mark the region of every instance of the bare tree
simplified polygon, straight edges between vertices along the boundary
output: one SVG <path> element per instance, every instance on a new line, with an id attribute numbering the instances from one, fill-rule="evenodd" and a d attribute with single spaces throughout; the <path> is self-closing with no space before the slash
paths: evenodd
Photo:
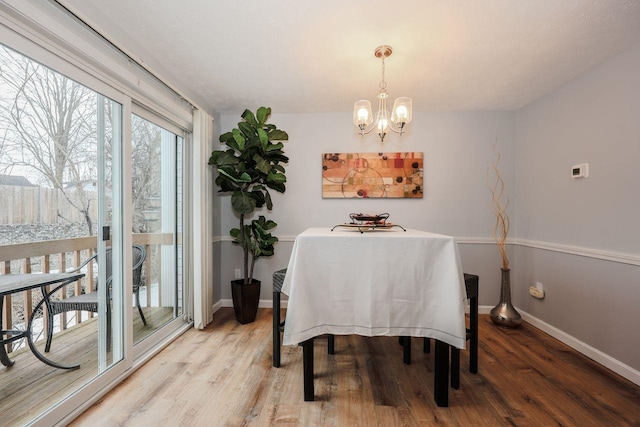
<path id="1" fill-rule="evenodd" d="M 90 89 L 22 55 L 0 45 L 0 168 L 27 167 L 36 173 L 39 184 L 59 189 L 71 205 L 82 213 L 87 231 L 92 236 L 94 226 L 91 211 L 95 206 L 95 193 L 86 191 L 84 184 L 97 181 L 97 120 L 104 120 L 105 132 L 104 150 L 106 182 L 95 183 L 108 188 L 112 188 L 111 174 L 113 141 L 112 124 L 121 118 L 114 115 L 113 102 L 105 99 Z M 133 175 L 132 190 L 134 211 L 133 232 L 150 232 L 144 213 L 149 211 L 151 200 L 160 196 L 161 172 L 162 128 L 138 116 L 132 116 L 132 157 Z M 99 102 L 104 102 L 104 117 L 97 117 Z"/>
<path id="2" fill-rule="evenodd" d="M 133 226 L 135 232 L 152 232 L 158 230 L 149 230 L 144 216 L 150 207 L 150 201 L 154 198 L 160 197 L 159 193 L 161 184 L 160 168 L 161 158 L 161 128 L 153 123 L 133 115 L 132 120 L 132 166 L 133 170 L 132 195 L 134 211 Z"/>
<path id="3" fill-rule="evenodd" d="M 4 167 L 9 168 L 16 165 L 29 167 L 38 172 L 40 177 L 53 187 L 60 190 L 69 203 L 83 214 L 88 233 L 93 235 L 93 223 L 90 213 L 92 200 L 82 184 L 96 179 L 95 173 L 96 153 L 95 147 L 96 93 L 72 80 L 5 47 L 0 47 L 0 81 L 2 85 L 0 130 L 2 137 Z M 77 197 L 71 197 L 71 188 Z"/>

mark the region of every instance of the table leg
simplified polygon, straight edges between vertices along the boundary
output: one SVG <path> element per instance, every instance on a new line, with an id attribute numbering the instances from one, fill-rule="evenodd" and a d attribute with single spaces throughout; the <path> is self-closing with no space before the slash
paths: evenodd
<path id="1" fill-rule="evenodd" d="M 402 338 L 403 352 L 403 360 L 404 364 L 409 365 L 411 364 L 411 337 L 409 336 L 404 336 L 400 338 Z"/>
<path id="2" fill-rule="evenodd" d="M 301 343 L 303 350 L 303 370 L 304 392 L 304 401 L 314 401 L 314 358 L 313 349 L 314 339 L 312 338 Z"/>
<path id="3" fill-rule="evenodd" d="M 436 339 L 435 346 L 434 392 L 434 398 L 438 407 L 448 407 L 448 382 L 449 360 L 449 345 Z"/>
<path id="4" fill-rule="evenodd" d="M 0 345 L 0 361 L 4 366 L 8 367 L 12 366 L 15 362 L 10 359 L 9 358 L 6 352 L 5 345 L 4 343 Z"/>
<path id="5" fill-rule="evenodd" d="M 0 361 L 3 365 L 8 367 L 13 365 L 16 362 L 10 360 L 6 352 L 5 343 L 4 337 L 5 333 L 9 333 L 11 331 L 5 331 L 1 328 L 3 328 L 3 319 L 2 315 L 4 303 L 4 295 L 0 295 L 0 343 L 1 341 L 0 348 Z"/>

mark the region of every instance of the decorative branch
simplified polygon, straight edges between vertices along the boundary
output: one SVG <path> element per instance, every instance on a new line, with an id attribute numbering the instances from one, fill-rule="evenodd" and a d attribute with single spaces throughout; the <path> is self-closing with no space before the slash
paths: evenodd
<path id="1" fill-rule="evenodd" d="M 503 203 L 504 187 L 504 182 L 499 171 L 498 166 L 501 156 L 497 149 L 497 144 L 498 140 L 497 137 L 493 145 L 493 150 L 495 154 L 495 160 L 493 164 L 493 171 L 496 179 L 492 182 L 490 178 L 490 169 L 487 167 L 487 182 L 492 194 L 492 210 L 496 216 L 496 220 L 494 226 L 493 234 L 502 258 L 503 270 L 509 270 L 509 261 L 506 252 L 506 240 L 510 227 L 510 220 L 506 210 L 509 204 L 509 198 L 505 195 Z"/>

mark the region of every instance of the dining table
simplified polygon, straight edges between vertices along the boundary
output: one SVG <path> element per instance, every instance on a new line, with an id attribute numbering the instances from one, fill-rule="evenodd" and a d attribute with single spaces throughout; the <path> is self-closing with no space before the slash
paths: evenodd
<path id="1" fill-rule="evenodd" d="M 30 350 L 37 359 L 50 366 L 61 369 L 77 369 L 80 365 L 62 365 L 47 358 L 40 353 L 33 342 L 33 324 L 37 314 L 43 306 L 48 307 L 51 296 L 59 289 L 84 277 L 84 273 L 35 273 L 33 274 L 8 274 L 0 275 L 0 314 L 3 309 L 5 295 L 27 291 L 33 289 L 40 288 L 42 293 L 43 297 L 33 309 L 29 317 L 27 325 L 24 329 L 4 329 L 3 322 L 3 316 L 0 316 L 0 362 L 7 367 L 12 366 L 15 362 L 9 358 L 4 345 L 26 337 Z M 12 328 L 12 324 L 6 327 Z"/>
<path id="2" fill-rule="evenodd" d="M 322 335 L 400 336 L 405 338 L 405 352 L 411 337 L 435 338 L 434 398 L 438 406 L 448 406 L 449 346 L 464 349 L 466 344 L 465 315 L 466 296 L 461 261 L 455 239 L 450 236 L 401 227 L 337 227 L 331 228 L 317 227 L 307 229 L 296 236 L 283 285 L 282 292 L 288 296 L 287 310 L 282 345 L 302 345 L 303 351 L 304 400 L 314 401 L 313 376 L 313 338 Z"/>

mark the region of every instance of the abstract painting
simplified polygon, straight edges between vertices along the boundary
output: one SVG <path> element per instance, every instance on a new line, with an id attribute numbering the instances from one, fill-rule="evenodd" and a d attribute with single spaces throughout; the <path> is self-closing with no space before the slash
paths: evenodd
<path id="1" fill-rule="evenodd" d="M 322 153 L 322 190 L 323 198 L 422 198 L 424 173 L 423 166 L 423 152 L 400 152 L 396 153 Z"/>

